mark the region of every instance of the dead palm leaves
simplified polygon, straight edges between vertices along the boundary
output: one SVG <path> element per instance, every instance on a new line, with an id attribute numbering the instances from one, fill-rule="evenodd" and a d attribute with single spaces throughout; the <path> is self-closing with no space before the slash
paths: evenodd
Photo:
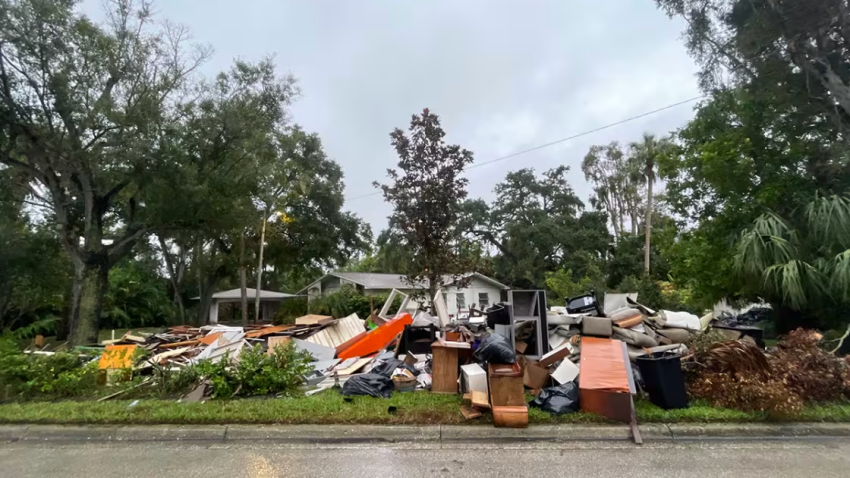
<path id="1" fill-rule="evenodd" d="M 764 353 L 754 344 L 740 340 L 719 342 L 709 347 L 707 351 L 702 354 L 700 361 L 708 370 L 743 375 L 755 375 L 764 379 L 771 373 L 771 367 Z"/>

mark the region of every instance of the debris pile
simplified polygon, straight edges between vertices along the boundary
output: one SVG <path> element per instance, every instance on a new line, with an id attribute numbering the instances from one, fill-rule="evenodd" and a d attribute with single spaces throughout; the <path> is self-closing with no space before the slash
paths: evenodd
<path id="1" fill-rule="evenodd" d="M 345 396 L 360 395 L 387 397 L 394 393 L 428 390 L 432 393 L 461 394 L 465 400 L 460 412 L 470 420 L 491 413 L 495 426 L 518 427 L 528 426 L 528 405 L 559 414 L 585 410 L 631 424 L 635 440 L 639 441 L 632 398 L 643 383 L 653 402 L 665 408 L 687 407 L 680 358 L 691 356 L 687 344 L 693 336 L 713 324 L 712 313 L 701 318 L 686 312 L 651 309 L 637 302 L 637 294 L 607 294 L 600 304 L 592 293 L 568 299 L 566 307 L 547 307 L 545 291 L 508 291 L 508 300 L 458 318 L 449 318 L 442 293 L 432 300 L 434 316 L 405 294 L 394 290 L 390 297 L 401 295 L 401 307 L 393 313 L 388 306 L 365 321 L 354 315 L 339 319 L 311 314 L 297 319 L 293 325 L 171 327 L 166 332 L 143 336 L 130 333 L 108 343 L 101 359 L 101 369 L 125 371 L 128 362 L 113 355 L 143 349 L 149 357 L 133 366 L 138 370 L 153 367 L 181 368 L 205 360 L 216 362 L 227 356 L 236 361 L 244 348 L 258 344 L 270 352 L 278 345 L 289 342 L 312 356 L 311 372 L 303 377 L 308 396 L 335 387 Z M 526 392 L 538 398 L 528 404 Z M 731 326 L 714 320 L 715 327 Z"/>

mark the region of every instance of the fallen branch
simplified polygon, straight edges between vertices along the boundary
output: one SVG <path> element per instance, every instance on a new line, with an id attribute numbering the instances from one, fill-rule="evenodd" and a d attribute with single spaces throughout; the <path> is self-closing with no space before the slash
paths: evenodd
<path id="1" fill-rule="evenodd" d="M 132 387 L 128 388 L 107 396 L 101 398 L 96 401 L 99 402 L 107 400 L 115 397 L 142 386 L 151 382 L 153 378 L 148 378 L 148 379 Z"/>
<path id="2" fill-rule="evenodd" d="M 838 340 L 838 345 L 832 350 L 829 353 L 833 355 L 841 349 L 843 345 L 845 339 L 849 336 L 850 336 L 850 325 L 849 323 L 847 329 L 845 332 L 843 336 L 839 339 Z"/>

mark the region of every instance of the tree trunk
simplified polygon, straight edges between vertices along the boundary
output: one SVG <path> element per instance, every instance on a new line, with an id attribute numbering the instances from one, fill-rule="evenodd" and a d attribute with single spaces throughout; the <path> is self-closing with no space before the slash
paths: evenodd
<path id="1" fill-rule="evenodd" d="M 185 323 L 185 308 L 182 297 L 180 293 L 182 280 L 182 260 L 181 265 L 175 266 L 167 244 L 162 236 L 157 236 L 166 265 L 169 277 L 173 290 L 173 301 L 178 307 L 180 323 Z"/>
<path id="2" fill-rule="evenodd" d="M 650 257 L 651 235 L 652 202 L 652 196 L 653 180 L 651 177 L 647 177 L 647 201 L 646 206 L 645 229 L 645 271 L 648 275 L 650 271 Z"/>
<path id="3" fill-rule="evenodd" d="M 240 263 L 239 272 L 240 276 L 241 298 L 242 320 L 242 326 L 248 326 L 248 307 L 247 284 L 247 273 L 245 265 L 245 235 L 243 231 L 240 238 L 240 252 L 239 265 Z"/>
<path id="4" fill-rule="evenodd" d="M 433 306 L 432 302 L 437 293 L 439 289 L 438 286 L 440 286 L 442 278 L 438 274 L 429 276 L 428 296 L 426 302 L 427 304 L 431 304 Z"/>
<path id="5" fill-rule="evenodd" d="M 257 322 L 260 318 L 260 305 L 261 301 L 260 296 L 260 292 L 262 289 L 262 279 L 263 263 L 264 245 L 266 228 L 268 212 L 264 211 L 259 248 L 259 255 L 257 275 L 255 299 L 255 319 Z"/>
<path id="6" fill-rule="evenodd" d="M 88 345 L 97 343 L 100 318 L 103 298 L 108 286 L 108 262 L 102 253 L 86 261 L 78 257 L 74 257 L 74 276 L 72 288 L 72 299 L 69 320 L 69 328 L 70 334 L 68 338 L 71 345 Z"/>
<path id="7" fill-rule="evenodd" d="M 204 286 L 200 295 L 200 300 L 197 319 L 196 320 L 196 325 L 201 326 L 206 325 L 209 318 L 209 315 L 212 302 L 212 297 L 216 290 L 215 282 L 217 282 L 213 275 Z"/>

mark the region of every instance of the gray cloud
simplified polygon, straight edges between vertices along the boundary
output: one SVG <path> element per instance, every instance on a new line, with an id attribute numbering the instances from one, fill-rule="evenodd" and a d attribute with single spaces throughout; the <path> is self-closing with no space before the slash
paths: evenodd
<path id="1" fill-rule="evenodd" d="M 229 66 L 234 58 L 256 60 L 274 54 L 281 72 L 292 72 L 299 80 L 303 95 L 292 108 L 294 121 L 321 135 L 329 153 L 345 171 L 348 198 L 374 192 L 371 181 L 384 179 L 386 169 L 397 163 L 387 135 L 395 127 L 406 128 L 411 115 L 427 107 L 442 117 L 448 140 L 473 151 L 478 161 L 484 161 L 601 126 L 698 95 L 694 66 L 678 36 L 683 26 L 666 18 L 650 0 L 581 2 L 549 1 L 356 1 L 160 0 L 155 6 L 161 17 L 190 26 L 196 41 L 212 45 L 216 53 L 203 72 L 210 75 Z M 539 172 L 565 163 L 572 168 L 572 185 L 584 200 L 591 192 L 579 169 L 589 145 L 613 141 L 636 141 L 644 131 L 663 135 L 683 125 L 692 115 L 692 105 L 686 105 L 565 143 L 469 171 L 470 196 L 492 199 L 492 187 L 510 170 L 533 166 Z M 377 195 L 347 202 L 347 207 L 371 223 L 376 232 L 383 228 L 391 208 Z M 100 2 L 88 0 L 83 8 L 95 17 Z"/>

